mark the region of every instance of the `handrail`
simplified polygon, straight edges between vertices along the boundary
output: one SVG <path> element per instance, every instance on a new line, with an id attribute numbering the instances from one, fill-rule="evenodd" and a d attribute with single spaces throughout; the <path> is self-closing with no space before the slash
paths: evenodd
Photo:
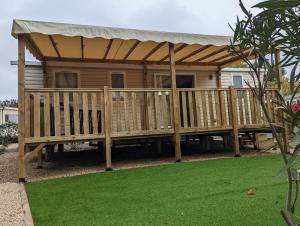
<path id="1" fill-rule="evenodd" d="M 65 92 L 63 91 L 70 92 L 99 92 L 100 90 L 102 93 L 104 89 L 86 88 L 31 88 L 29 89 L 25 89 L 25 92 Z"/>

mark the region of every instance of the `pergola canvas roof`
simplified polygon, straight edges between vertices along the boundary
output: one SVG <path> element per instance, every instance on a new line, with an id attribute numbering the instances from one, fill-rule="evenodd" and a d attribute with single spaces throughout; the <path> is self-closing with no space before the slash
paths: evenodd
<path id="1" fill-rule="evenodd" d="M 82 25 L 46 22 L 19 20 L 14 20 L 12 30 L 12 35 L 16 38 L 20 35 L 25 35 L 27 43 L 27 48 L 40 60 L 80 61 L 97 62 L 137 63 L 168 64 L 169 54 L 168 43 L 173 43 L 175 46 L 175 60 L 176 64 L 204 65 L 216 66 L 220 66 L 234 62 L 240 59 L 228 52 L 227 46 L 231 37 L 225 36 L 204 35 L 179 33 L 141 30 Z M 250 52 L 244 53 L 249 54 Z"/>

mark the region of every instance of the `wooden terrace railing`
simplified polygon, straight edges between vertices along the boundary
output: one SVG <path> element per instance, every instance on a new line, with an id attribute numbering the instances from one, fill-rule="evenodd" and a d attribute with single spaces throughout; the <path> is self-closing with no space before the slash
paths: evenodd
<path id="1" fill-rule="evenodd" d="M 153 136 L 174 134 L 172 89 L 111 89 L 106 87 L 102 89 L 31 89 L 25 90 L 25 143 L 46 143 L 99 140 L 103 139 L 108 136 L 114 139 L 126 137 Z M 235 89 L 231 88 L 209 89 L 192 88 L 194 89 L 177 89 L 177 95 L 179 99 L 180 133 L 184 134 L 211 131 L 266 127 L 267 123 L 259 104 L 253 95 L 250 89 Z M 275 89 L 269 89 L 266 95 L 266 101 L 273 123 L 280 124 L 273 99 L 276 98 Z"/>

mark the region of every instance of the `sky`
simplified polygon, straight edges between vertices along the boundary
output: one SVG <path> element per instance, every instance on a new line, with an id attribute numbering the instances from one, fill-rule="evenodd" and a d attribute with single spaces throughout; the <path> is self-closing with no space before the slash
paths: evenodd
<path id="1" fill-rule="evenodd" d="M 13 19 L 21 19 L 69 23 L 93 25 L 130 28 L 152 30 L 180 32 L 219 35 L 233 35 L 228 23 L 234 25 L 237 16 L 242 17 L 242 13 L 240 9 L 238 0 L 108 0 L 53 0 L 49 1 L 45 0 L 0 0 L 0 100 L 17 98 L 17 67 L 10 65 L 10 60 L 17 60 L 17 40 L 11 36 L 11 30 Z M 244 0 L 245 5 L 249 8 L 259 2 L 259 0 Z M 33 58 L 27 54 L 26 59 L 32 60 Z"/>

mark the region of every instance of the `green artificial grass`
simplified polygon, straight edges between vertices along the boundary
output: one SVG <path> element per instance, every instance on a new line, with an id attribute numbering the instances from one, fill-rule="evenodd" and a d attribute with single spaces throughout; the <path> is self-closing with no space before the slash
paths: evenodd
<path id="1" fill-rule="evenodd" d="M 285 225 L 279 211 L 285 206 L 286 186 L 286 177 L 273 178 L 283 163 L 280 156 L 258 156 L 191 162 L 157 166 L 92 174 L 45 181 L 27 183 L 26 188 L 33 217 L 36 226 L 59 225 L 147 225 L 238 225 L 256 225 Z"/>

